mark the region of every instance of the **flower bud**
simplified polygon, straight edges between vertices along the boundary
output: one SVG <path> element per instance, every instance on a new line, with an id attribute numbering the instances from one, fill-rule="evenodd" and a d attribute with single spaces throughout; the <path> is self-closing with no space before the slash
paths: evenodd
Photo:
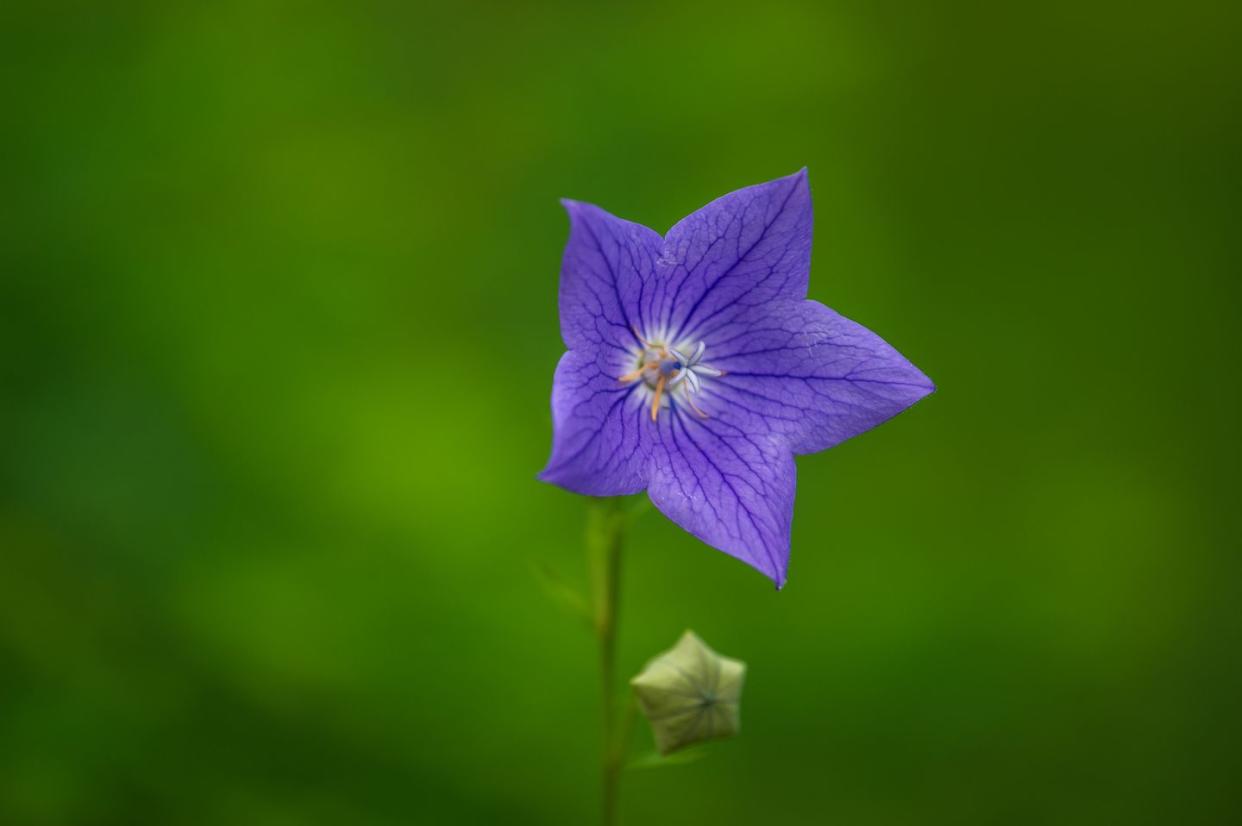
<path id="1" fill-rule="evenodd" d="M 651 660 L 640 674 L 631 680 L 640 708 L 651 724 L 657 749 L 663 756 L 700 741 L 733 736 L 739 729 L 739 702 L 747 665 L 741 661 L 721 656 L 711 649 L 692 631 L 687 630 L 674 647 Z"/>

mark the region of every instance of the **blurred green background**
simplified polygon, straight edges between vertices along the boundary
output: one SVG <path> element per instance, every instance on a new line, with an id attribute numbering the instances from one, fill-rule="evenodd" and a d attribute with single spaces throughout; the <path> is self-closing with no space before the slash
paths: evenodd
<path id="1" fill-rule="evenodd" d="M 627 556 L 620 657 L 626 675 L 691 626 L 722 652 L 750 662 L 743 735 L 692 765 L 629 774 L 623 800 L 625 823 L 801 824 L 1228 823 L 1242 816 L 1238 404 L 1242 27 L 1233 4 L 840 2 L 747 4 L 5 3 L 0 279 L 0 822 L 7 824 L 584 824 L 595 818 L 597 713 L 593 639 L 544 595 L 531 568 L 544 564 L 581 583 L 583 501 L 533 479 L 550 449 L 550 375 L 561 352 L 554 295 L 567 224 L 557 198 L 585 199 L 659 230 L 723 192 L 809 167 L 817 215 L 811 295 L 877 330 L 937 381 L 939 392 L 892 422 L 825 454 L 801 458 L 790 585 L 778 595 L 761 575 L 689 538 L 653 511 L 640 520 Z"/>

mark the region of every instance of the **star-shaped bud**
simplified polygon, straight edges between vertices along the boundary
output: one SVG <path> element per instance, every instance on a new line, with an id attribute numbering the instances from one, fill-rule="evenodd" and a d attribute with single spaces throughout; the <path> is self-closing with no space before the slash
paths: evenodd
<path id="1" fill-rule="evenodd" d="M 663 756 L 700 741 L 734 736 L 739 730 L 739 705 L 746 667 L 744 662 L 719 655 L 705 644 L 693 631 L 687 630 L 674 647 L 651 660 L 640 674 L 630 680 L 640 707 L 651 724 L 657 749 Z"/>

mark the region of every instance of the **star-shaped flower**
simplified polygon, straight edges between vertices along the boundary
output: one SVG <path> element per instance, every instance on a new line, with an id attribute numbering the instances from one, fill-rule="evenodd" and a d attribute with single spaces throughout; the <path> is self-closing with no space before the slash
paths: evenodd
<path id="1" fill-rule="evenodd" d="M 699 741 L 729 737 L 739 731 L 739 705 L 746 669 L 746 663 L 719 655 L 705 644 L 693 631 L 687 630 L 674 647 L 649 662 L 641 673 L 631 680 L 640 708 L 651 724 L 657 748 L 663 756 Z"/>
<path id="2" fill-rule="evenodd" d="M 561 269 L 559 312 L 566 352 L 556 368 L 552 397 L 554 432 L 552 456 L 539 478 L 578 493 L 597 496 L 627 495 L 645 490 L 657 508 L 692 535 L 764 572 L 781 588 L 786 578 L 795 485 L 794 455 L 825 450 L 894 416 L 935 389 L 930 380 L 877 335 L 807 297 L 813 214 L 805 170 L 788 177 L 732 192 L 681 220 L 664 236 L 586 203 L 565 200 L 572 226 Z"/>

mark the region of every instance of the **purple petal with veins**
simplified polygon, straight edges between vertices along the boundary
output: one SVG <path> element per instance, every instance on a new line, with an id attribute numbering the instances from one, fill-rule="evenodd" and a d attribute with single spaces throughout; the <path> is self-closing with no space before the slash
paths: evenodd
<path id="1" fill-rule="evenodd" d="M 786 580 L 795 485 L 794 455 L 820 451 L 869 429 L 904 410 L 934 389 L 929 379 L 876 334 L 807 298 L 812 214 L 805 169 L 797 174 L 725 195 L 677 223 L 665 237 L 586 203 L 565 201 L 572 226 L 563 261 L 559 299 L 562 335 L 569 350 L 558 365 L 553 381 L 553 452 L 539 478 L 578 493 L 600 496 L 632 494 L 644 490 L 663 513 L 694 536 L 760 570 L 781 586 Z"/>

